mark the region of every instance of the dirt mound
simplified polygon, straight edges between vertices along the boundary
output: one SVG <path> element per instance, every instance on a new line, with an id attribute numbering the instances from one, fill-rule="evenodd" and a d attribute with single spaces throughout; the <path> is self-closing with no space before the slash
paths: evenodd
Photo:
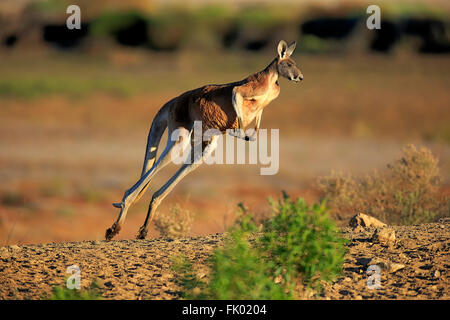
<path id="1" fill-rule="evenodd" d="M 70 274 L 66 273 L 69 266 L 78 265 L 81 272 L 81 286 L 87 289 L 95 279 L 100 287 L 105 299 L 179 299 L 178 288 L 174 281 L 174 276 L 170 268 L 172 257 L 182 254 L 195 261 L 195 267 L 201 269 L 214 247 L 222 245 L 223 235 L 218 234 L 205 237 L 170 239 L 95 241 L 0 247 L 0 299 L 41 299 L 49 296 L 53 287 L 65 284 L 65 280 Z M 344 274 L 332 284 L 326 285 L 320 299 L 449 299 L 449 275 L 450 219 L 445 219 L 438 223 L 415 226 L 396 226 L 390 227 L 395 233 L 395 240 L 389 244 L 376 242 L 373 238 L 375 228 L 366 228 L 361 231 L 354 231 L 349 228 L 343 230 L 345 237 L 349 239 L 349 250 L 344 267 Z M 380 274 L 379 283 L 375 281 L 366 282 L 371 276 L 366 272 L 371 265 L 379 267 Z M 380 289 L 370 289 L 367 285 L 372 286 L 378 285 Z"/>

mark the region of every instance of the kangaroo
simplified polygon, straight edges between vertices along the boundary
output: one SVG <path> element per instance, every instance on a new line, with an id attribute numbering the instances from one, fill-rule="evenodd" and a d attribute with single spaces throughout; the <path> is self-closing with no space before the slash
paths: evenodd
<path id="1" fill-rule="evenodd" d="M 139 230 L 137 239 L 145 239 L 148 230 L 148 226 L 161 202 L 181 179 L 200 165 L 200 160 L 209 156 L 216 149 L 218 135 L 213 135 L 209 141 L 202 141 L 201 152 L 194 153 L 192 134 L 195 121 L 201 121 L 203 131 L 214 129 L 221 134 L 228 130 L 229 134 L 238 138 L 252 141 L 256 139 L 260 125 L 263 109 L 279 95 L 280 89 L 278 80 L 281 75 L 291 81 L 298 82 L 303 80 L 303 76 L 294 61 L 290 58 L 296 46 L 296 41 L 289 45 L 282 39 L 277 46 L 278 55 L 265 69 L 237 82 L 219 85 L 208 85 L 186 92 L 164 104 L 157 113 L 152 123 L 148 136 L 145 157 L 141 177 L 130 189 L 126 190 L 121 203 L 113 203 L 114 207 L 120 208 L 120 212 L 116 221 L 106 232 L 105 236 L 106 240 L 112 239 L 122 228 L 129 207 L 145 193 L 153 176 L 169 163 L 171 150 L 183 150 L 191 147 L 190 156 L 193 160 L 189 163 L 183 163 L 177 172 L 157 191 L 153 194 L 145 221 Z M 167 127 L 168 131 L 168 141 L 158 160 L 156 161 L 157 150 L 162 136 Z M 252 135 L 247 135 L 243 130 L 255 119 L 255 126 Z M 178 130 L 179 135 L 176 141 L 170 139 L 173 130 Z"/>

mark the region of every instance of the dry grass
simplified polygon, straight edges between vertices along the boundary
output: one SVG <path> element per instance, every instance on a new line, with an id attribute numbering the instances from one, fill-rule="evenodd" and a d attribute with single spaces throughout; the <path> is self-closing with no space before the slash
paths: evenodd
<path id="1" fill-rule="evenodd" d="M 178 204 L 177 204 L 171 208 L 168 214 L 161 213 L 155 217 L 154 222 L 155 227 L 162 237 L 168 237 L 172 238 L 185 236 L 188 235 L 191 229 L 193 221 L 193 213 L 183 208 Z"/>
<path id="2" fill-rule="evenodd" d="M 419 149 L 410 144 L 403 148 L 403 156 L 387 166 L 388 171 L 381 173 L 376 171 L 362 178 L 355 178 L 351 176 L 333 172 L 328 176 L 319 178 L 318 184 L 334 214 L 341 218 L 360 212 L 369 214 L 393 224 L 415 224 L 433 221 L 450 213 L 450 201 L 440 192 L 441 178 L 438 165 L 438 161 L 429 150 L 424 147 Z"/>

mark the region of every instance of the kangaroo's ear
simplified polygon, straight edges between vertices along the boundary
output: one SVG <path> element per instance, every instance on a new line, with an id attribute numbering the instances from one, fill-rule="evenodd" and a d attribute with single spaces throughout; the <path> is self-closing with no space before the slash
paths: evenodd
<path id="1" fill-rule="evenodd" d="M 286 57 L 287 49 L 288 49 L 287 44 L 284 40 L 281 40 L 278 45 L 278 54 L 281 59 L 285 58 Z"/>
<path id="2" fill-rule="evenodd" d="M 292 42 L 289 46 L 286 51 L 286 56 L 291 56 L 294 51 L 296 47 L 296 41 L 295 41 L 293 42 Z"/>

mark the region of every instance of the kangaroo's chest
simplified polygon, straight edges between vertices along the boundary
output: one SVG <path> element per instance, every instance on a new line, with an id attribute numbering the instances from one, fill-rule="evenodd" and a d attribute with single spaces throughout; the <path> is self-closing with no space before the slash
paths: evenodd
<path id="1" fill-rule="evenodd" d="M 262 110 L 272 101 L 277 98 L 280 92 L 280 88 L 277 80 L 272 83 L 267 85 L 267 87 L 260 93 L 251 98 L 243 100 L 243 109 L 242 107 L 243 115 L 243 121 L 246 125 L 252 122 L 257 114 Z"/>
<path id="2" fill-rule="evenodd" d="M 265 95 L 261 100 L 261 106 L 264 107 L 266 106 L 272 101 L 276 98 L 277 98 L 280 92 L 280 87 L 278 81 L 278 80 L 268 86 L 269 87 Z"/>

